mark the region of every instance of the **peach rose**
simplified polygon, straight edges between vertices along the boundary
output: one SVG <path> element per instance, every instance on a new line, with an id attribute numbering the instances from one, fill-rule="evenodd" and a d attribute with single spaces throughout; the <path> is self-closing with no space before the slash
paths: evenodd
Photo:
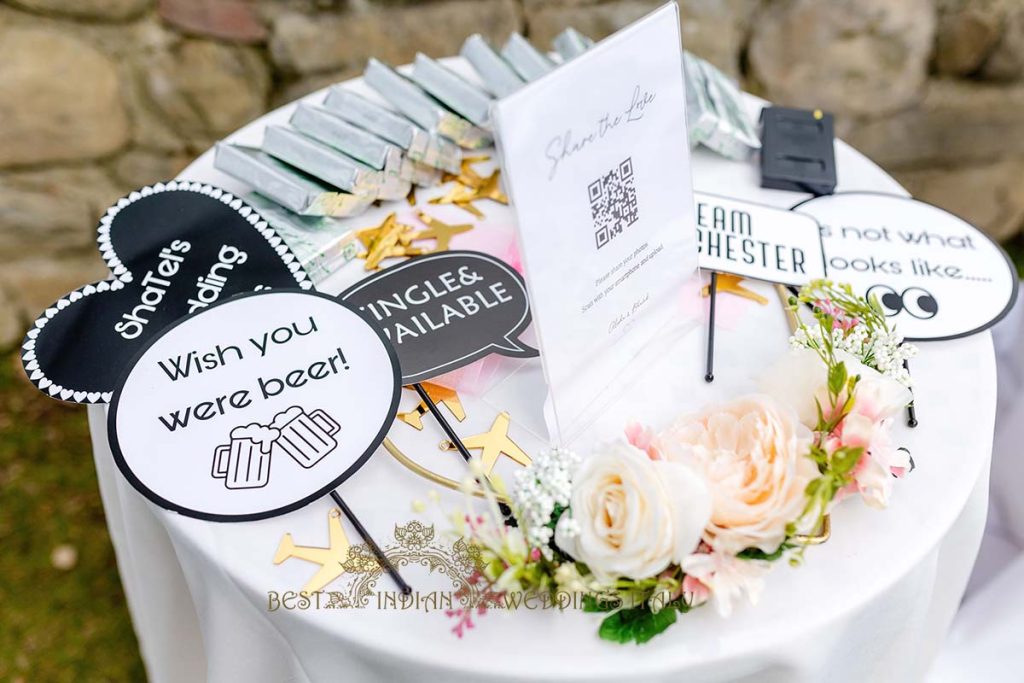
<path id="1" fill-rule="evenodd" d="M 785 540 L 787 524 L 798 521 L 806 504 L 805 490 L 808 483 L 820 474 L 809 456 L 812 434 L 800 421 L 792 409 L 765 395 L 750 395 L 680 418 L 658 437 L 659 448 L 668 461 L 685 463 L 704 475 L 712 497 L 712 516 L 704 532 L 704 541 L 718 552 L 735 554 L 750 546 L 771 553 Z"/>

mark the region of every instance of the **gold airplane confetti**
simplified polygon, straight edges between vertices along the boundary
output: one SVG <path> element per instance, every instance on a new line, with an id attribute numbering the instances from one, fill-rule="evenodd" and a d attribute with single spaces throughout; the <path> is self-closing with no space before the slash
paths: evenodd
<path id="1" fill-rule="evenodd" d="M 442 385 L 423 381 L 422 385 L 429 397 L 439 406 L 444 405 L 459 422 L 463 421 L 466 415 L 460 399 L 456 391 Z M 398 413 L 396 418 L 418 430 L 423 430 L 422 418 L 429 410 L 422 400 L 412 411 Z"/>
<path id="2" fill-rule="evenodd" d="M 488 199 L 507 205 L 509 199 L 501 190 L 499 185 L 500 171 L 496 170 L 486 177 L 480 175 L 472 168 L 472 164 L 488 160 L 487 156 L 464 157 L 459 175 L 447 174 L 443 177 L 446 182 L 454 180 L 455 184 L 449 189 L 445 195 L 429 200 L 432 204 L 449 204 L 457 206 L 479 218 L 484 218 L 484 213 L 472 203 L 477 200 Z"/>
<path id="3" fill-rule="evenodd" d="M 473 164 L 484 162 L 491 158 L 487 155 L 475 155 L 463 157 L 459 174 L 443 173 L 441 182 L 446 183 L 451 181 L 455 181 L 467 187 L 475 188 L 481 186 L 485 179 L 477 173 L 473 168 Z"/>
<path id="4" fill-rule="evenodd" d="M 738 276 L 724 273 L 720 273 L 717 278 L 717 283 L 716 292 L 722 293 L 731 294 L 754 301 L 762 305 L 768 304 L 769 300 L 765 297 L 751 290 L 744 287 L 740 284 L 745 279 Z M 704 286 L 701 291 L 701 297 L 710 297 L 710 284 Z"/>
<path id="5" fill-rule="evenodd" d="M 364 247 L 364 251 L 360 252 L 357 256 L 365 260 L 365 270 L 370 271 L 377 270 L 383 260 L 390 258 L 414 256 L 426 253 L 422 248 L 411 246 L 415 227 L 397 222 L 396 215 L 393 211 L 377 226 L 357 230 L 356 235 Z"/>
<path id="6" fill-rule="evenodd" d="M 383 233 L 393 228 L 396 222 L 396 214 L 392 211 L 382 222 L 376 226 L 360 229 L 356 231 L 356 236 L 366 249 L 370 248 Z"/>
<path id="7" fill-rule="evenodd" d="M 345 572 L 343 565 L 348 558 L 350 547 L 348 538 L 341 524 L 341 511 L 333 507 L 328 514 L 329 544 L 327 548 L 295 545 L 291 533 L 286 533 L 280 543 L 274 558 L 274 564 L 280 564 L 289 559 L 296 558 L 320 565 L 320 569 L 306 584 L 302 590 L 310 593 L 322 590 Z"/>
<path id="8" fill-rule="evenodd" d="M 484 218 L 483 212 L 472 203 L 478 200 L 487 199 L 506 205 L 508 201 L 507 195 L 501 191 L 499 183 L 500 172 L 496 169 L 489 176 L 481 179 L 481 184 L 476 187 L 470 187 L 458 183 L 443 197 L 432 199 L 430 203 L 441 204 L 453 204 L 479 218 Z"/>
<path id="9" fill-rule="evenodd" d="M 455 235 L 467 232 L 473 228 L 473 224 L 447 224 L 419 210 L 418 215 L 421 221 L 427 225 L 427 229 L 419 231 L 412 236 L 412 240 L 434 239 L 436 243 L 433 253 L 449 250 L 451 238 Z"/>
<path id="10" fill-rule="evenodd" d="M 508 432 L 510 421 L 509 414 L 503 411 L 497 415 L 489 431 L 462 439 L 463 443 L 468 450 L 480 449 L 485 475 L 489 477 L 499 457 L 505 455 L 524 467 L 531 463 L 530 457 L 509 437 Z M 449 440 L 443 440 L 440 444 L 440 449 L 448 451 L 456 451 L 457 447 Z"/>
<path id="11" fill-rule="evenodd" d="M 456 206 L 464 210 L 478 218 L 484 218 L 484 213 L 471 203 L 475 198 L 475 189 L 456 182 L 443 196 L 430 199 L 429 203 L 437 205 L 443 205 L 448 204 Z"/>
<path id="12" fill-rule="evenodd" d="M 499 182 L 500 176 L 500 172 L 496 169 L 487 177 L 479 187 L 475 188 L 475 199 L 488 199 L 506 205 L 508 204 L 508 198 L 506 194 L 501 191 Z"/>

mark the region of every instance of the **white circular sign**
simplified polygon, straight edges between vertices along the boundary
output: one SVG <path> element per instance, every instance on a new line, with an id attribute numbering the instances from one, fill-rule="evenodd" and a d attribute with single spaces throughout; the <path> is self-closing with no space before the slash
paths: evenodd
<path id="1" fill-rule="evenodd" d="M 136 357 L 117 385 L 108 416 L 108 431 L 114 457 L 123 474 L 140 492 L 161 506 L 191 517 L 219 521 L 241 521 L 259 519 L 289 512 L 325 495 L 354 473 L 381 443 L 396 412 L 400 389 L 397 357 L 382 333 L 346 304 L 326 295 L 296 290 L 275 290 L 233 298 L 177 323 L 148 344 Z"/>
<path id="2" fill-rule="evenodd" d="M 828 276 L 832 281 L 849 283 L 858 295 L 876 295 L 890 323 L 909 340 L 939 340 L 964 336 L 986 329 L 1004 316 L 1016 298 L 1018 283 L 1016 271 L 1003 250 L 980 230 L 958 217 L 932 205 L 905 197 L 866 192 L 847 192 L 813 198 L 792 208 L 819 220 Z"/>

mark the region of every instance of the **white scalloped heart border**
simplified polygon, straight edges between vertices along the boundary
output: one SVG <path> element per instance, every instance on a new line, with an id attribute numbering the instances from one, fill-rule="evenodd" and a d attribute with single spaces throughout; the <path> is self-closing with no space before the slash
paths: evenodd
<path id="1" fill-rule="evenodd" d="M 132 274 L 116 254 L 110 239 L 110 228 L 114 219 L 121 210 L 143 198 L 168 191 L 187 191 L 199 193 L 217 200 L 233 209 L 261 234 L 280 257 L 295 279 L 298 287 L 304 290 L 312 290 L 313 284 L 288 246 L 256 211 L 241 199 L 224 190 L 208 184 L 192 181 L 177 180 L 143 187 L 120 199 L 106 211 L 99 221 L 97 242 L 101 256 L 112 272 L 113 278 L 86 285 L 62 297 L 43 312 L 28 331 L 22 346 L 22 362 L 29 379 L 44 393 L 61 400 L 87 404 L 108 403 L 112 397 L 112 392 L 88 392 L 65 387 L 52 381 L 42 370 L 35 353 L 36 339 L 42 329 L 62 310 L 85 297 L 100 293 L 119 290 L 132 281 Z"/>

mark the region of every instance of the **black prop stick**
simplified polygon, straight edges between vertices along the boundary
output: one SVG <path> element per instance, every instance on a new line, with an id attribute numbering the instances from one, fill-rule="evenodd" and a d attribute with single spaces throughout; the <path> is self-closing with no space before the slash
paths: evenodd
<path id="1" fill-rule="evenodd" d="M 472 457 L 465 445 L 440 410 L 421 383 L 416 383 L 412 385 L 429 411 L 435 416 L 447 437 L 467 463 L 471 462 Z M 512 516 L 511 508 L 504 502 L 499 502 L 499 510 L 509 520 Z M 482 487 L 488 485 L 485 477 L 479 483 Z"/>
<path id="2" fill-rule="evenodd" d="M 411 595 L 412 587 L 402 578 L 397 569 L 387 557 L 337 491 L 332 490 L 330 495 L 342 512 L 355 528 L 359 535 L 367 545 L 377 560 L 398 586 L 403 595 Z"/>
<path id="3" fill-rule="evenodd" d="M 911 428 L 915 428 L 918 426 L 919 422 L 917 418 L 915 404 L 912 399 L 911 402 L 906 406 L 907 420 L 907 426 Z M 909 365 L 908 361 L 904 360 L 903 366 L 909 373 Z"/>
<path id="4" fill-rule="evenodd" d="M 712 270 L 709 288 L 709 316 L 708 327 L 707 350 L 705 382 L 712 383 L 714 379 L 713 367 L 714 357 L 714 340 L 716 301 L 718 273 Z"/>
<path id="5" fill-rule="evenodd" d="M 416 382 L 412 385 L 428 410 L 432 413 L 439 423 L 448 438 L 462 456 L 467 463 L 471 460 L 471 455 L 468 450 L 421 383 Z"/>

